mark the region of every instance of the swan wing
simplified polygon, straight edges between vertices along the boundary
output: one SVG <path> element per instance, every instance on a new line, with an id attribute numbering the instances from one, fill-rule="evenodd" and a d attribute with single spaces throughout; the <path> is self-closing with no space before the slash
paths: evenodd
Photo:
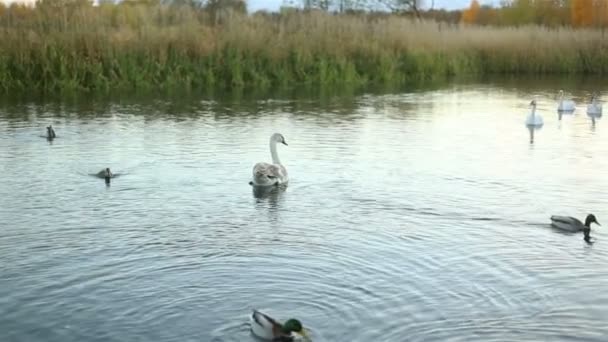
<path id="1" fill-rule="evenodd" d="M 526 125 L 531 126 L 539 126 L 543 125 L 543 120 L 541 116 L 537 114 L 530 114 L 526 119 Z"/>
<path id="2" fill-rule="evenodd" d="M 570 100 L 562 100 L 558 105 L 558 110 L 565 111 L 574 111 L 576 107 L 576 105 L 574 101 Z"/>
<path id="3" fill-rule="evenodd" d="M 258 163 L 254 166 L 253 171 L 253 173 L 254 177 L 258 177 L 263 176 L 271 178 L 278 178 L 282 176 L 282 170 L 280 166 L 280 165 L 265 163 Z"/>
<path id="4" fill-rule="evenodd" d="M 598 115 L 602 113 L 602 108 L 601 104 L 595 104 L 591 103 L 593 104 L 589 104 L 587 108 L 587 113 L 590 114 L 596 114 Z"/>

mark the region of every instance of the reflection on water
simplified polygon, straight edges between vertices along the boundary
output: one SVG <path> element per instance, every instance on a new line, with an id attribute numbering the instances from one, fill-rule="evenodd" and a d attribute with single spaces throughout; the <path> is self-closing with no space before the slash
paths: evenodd
<path id="1" fill-rule="evenodd" d="M 595 132 L 596 120 L 599 120 L 602 116 L 602 114 L 594 114 L 588 113 L 587 115 L 591 120 L 591 130 Z"/>
<path id="2" fill-rule="evenodd" d="M 281 193 L 285 192 L 286 186 L 268 186 L 264 187 L 258 186 L 252 186 L 253 191 L 253 195 L 256 199 L 263 200 L 267 200 L 271 203 L 276 203 L 277 200 Z"/>
<path id="3" fill-rule="evenodd" d="M 387 92 L 381 90 L 304 94 L 296 91 L 262 96 L 245 92 L 225 96 L 143 99 L 6 100 L 0 107 L 0 170 L 5 181 L 0 184 L 0 216 L 5 224 L 0 230 L 0 328 L 6 341 L 129 341 L 138 340 L 187 341 L 253 341 L 246 324 L 250 309 L 257 308 L 281 319 L 300 318 L 317 341 L 503 341 L 507 340 L 604 341 L 608 333 L 607 248 L 605 230 L 592 228 L 596 244 L 586 245 L 581 234 L 564 234 L 551 229 L 549 219 L 552 214 L 608 217 L 605 198 L 608 144 L 601 120 L 578 111 L 555 115 L 557 90 L 564 89 L 580 104 L 594 91 L 607 95 L 600 80 L 536 79 L 505 79 L 476 83 L 458 83 Z M 248 185 L 255 162 L 268 159 L 268 137 L 276 131 L 285 134 L 290 146 L 280 154 L 291 175 L 287 188 L 254 188 Z M 537 98 L 537 111 L 545 120 L 542 129 L 522 129 L 531 98 Z M 122 175 L 107 187 L 99 178 L 90 177 L 105 166 Z M 51 123 L 59 136 L 50 144 L 39 137 Z"/>
<path id="4" fill-rule="evenodd" d="M 537 126 L 527 125 L 528 131 L 529 129 L 530 139 L 530 143 L 531 145 L 534 144 L 534 137 L 535 131 L 539 130 L 543 127 L 539 126 Z"/>

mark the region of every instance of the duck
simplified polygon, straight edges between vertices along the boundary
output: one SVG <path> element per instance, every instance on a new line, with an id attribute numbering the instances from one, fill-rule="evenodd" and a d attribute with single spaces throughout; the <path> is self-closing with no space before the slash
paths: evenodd
<path id="1" fill-rule="evenodd" d="M 557 110 L 559 111 L 566 112 L 573 112 L 575 109 L 575 103 L 573 100 L 569 99 L 564 99 L 564 91 L 560 89 L 559 94 L 559 101 Z"/>
<path id="2" fill-rule="evenodd" d="M 111 178 L 115 176 L 113 174 L 110 170 L 110 168 L 105 168 L 97 173 L 96 176 L 100 178 L 104 178 L 107 184 L 108 183 L 109 183 Z"/>
<path id="3" fill-rule="evenodd" d="M 536 102 L 537 101 L 533 100 L 529 103 L 532 108 L 532 109 L 529 115 L 527 116 L 526 121 L 526 125 L 529 126 L 534 126 L 538 127 L 543 125 L 543 121 L 542 117 L 538 114 L 535 113 L 536 109 Z"/>
<path id="4" fill-rule="evenodd" d="M 598 98 L 597 94 L 594 93 L 591 98 L 591 102 L 587 107 L 587 114 L 591 116 L 601 116 L 602 114 L 602 104 L 597 102 L 597 98 Z"/>
<path id="5" fill-rule="evenodd" d="M 46 127 L 47 133 L 46 138 L 47 136 L 47 139 L 51 140 L 57 137 L 54 130 L 52 126 L 53 125 L 50 125 Z"/>
<path id="6" fill-rule="evenodd" d="M 299 320 L 292 318 L 288 320 L 283 324 L 278 322 L 269 316 L 259 311 L 254 309 L 250 317 L 251 331 L 256 337 L 273 342 L 292 342 L 309 341 L 308 335 L 302 324 Z"/>
<path id="7" fill-rule="evenodd" d="M 255 186 L 261 186 L 286 185 L 289 180 L 287 171 L 284 165 L 281 164 L 278 154 L 276 146 L 278 142 L 288 147 L 284 136 L 280 133 L 274 133 L 270 138 L 269 146 L 272 160 L 272 164 L 264 162 L 261 162 L 254 165 L 253 170 L 253 180 L 248 184 Z"/>
<path id="8" fill-rule="evenodd" d="M 558 229 L 572 232 L 576 232 L 583 231 L 584 235 L 584 240 L 589 242 L 590 238 L 590 224 L 594 223 L 601 226 L 593 214 L 588 214 L 585 220 L 584 224 L 576 218 L 568 216 L 559 216 L 555 215 L 551 216 L 552 226 Z"/>

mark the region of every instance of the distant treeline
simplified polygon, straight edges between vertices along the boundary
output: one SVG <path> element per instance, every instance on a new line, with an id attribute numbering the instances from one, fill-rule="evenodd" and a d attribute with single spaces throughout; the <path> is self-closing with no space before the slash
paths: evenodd
<path id="1" fill-rule="evenodd" d="M 461 14 L 461 20 L 466 23 L 473 24 L 511 26 L 534 24 L 552 27 L 566 26 L 577 27 L 594 27 L 605 28 L 608 24 L 608 0 L 520 0 L 504 1 L 501 7 L 495 8 L 488 6 L 480 6 L 478 0 L 472 0 L 470 6 Z"/>
<path id="2" fill-rule="evenodd" d="M 412 16 L 455 24 L 460 23 L 501 26 L 517 26 L 534 24 L 552 27 L 564 26 L 579 27 L 598 27 L 605 28 L 608 24 L 608 0 L 500 0 L 500 6 L 480 5 L 479 0 L 471 0 L 468 9 L 454 10 L 434 9 L 434 0 L 291 0 L 291 4 L 298 7 L 320 9 L 330 12 L 351 13 L 368 13 L 375 10 L 382 10 L 397 14 Z"/>
<path id="3" fill-rule="evenodd" d="M 248 15 L 241 0 L 209 2 L 203 4 L 177 3 L 166 4 L 149 1 L 125 1 L 119 4 L 103 3 L 96 7 L 84 0 L 44 0 L 34 7 L 15 5 L 0 8 L 0 91 L 97 91 L 128 90 L 275 87 L 302 85 L 333 87 L 342 85 L 399 84 L 460 76 L 494 74 L 606 74 L 608 70 L 608 42 L 602 30 L 565 27 L 550 28 L 533 25 L 507 27 L 470 25 L 425 19 L 428 12 L 399 14 L 354 12 L 330 13 L 320 10 L 284 10 L 278 13 L 259 12 Z"/>

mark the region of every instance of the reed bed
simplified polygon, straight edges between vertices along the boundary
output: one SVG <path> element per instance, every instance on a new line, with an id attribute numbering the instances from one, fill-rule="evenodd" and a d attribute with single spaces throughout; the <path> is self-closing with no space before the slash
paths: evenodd
<path id="1" fill-rule="evenodd" d="M 454 25 L 387 15 L 336 15 L 320 12 L 287 12 L 279 14 L 240 14 L 228 11 L 214 13 L 185 6 L 122 4 L 124 5 L 78 6 L 0 7 L 0 92 L 37 90 L 47 92 L 80 90 L 89 91 L 136 90 L 153 90 L 260 87 L 306 85 L 331 87 L 345 85 L 400 84 L 460 76 L 496 74 L 606 74 L 608 70 L 608 41 L 601 30 L 550 29 L 538 26 L 507 28 Z"/>

